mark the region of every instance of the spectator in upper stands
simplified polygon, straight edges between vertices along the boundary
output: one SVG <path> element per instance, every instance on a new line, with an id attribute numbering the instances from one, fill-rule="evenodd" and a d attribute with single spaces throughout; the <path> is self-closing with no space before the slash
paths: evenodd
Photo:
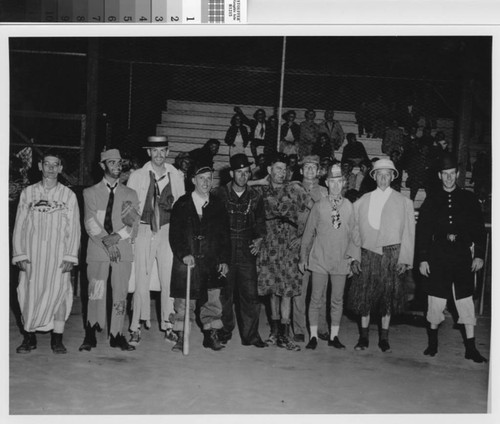
<path id="1" fill-rule="evenodd" d="M 382 96 L 378 95 L 375 101 L 368 103 L 367 107 L 368 109 L 368 115 L 371 120 L 372 134 L 373 138 L 383 138 L 385 131 L 385 125 L 387 120 L 388 114 L 388 108 Z"/>
<path id="2" fill-rule="evenodd" d="M 174 161 L 174 166 L 179 172 L 179 174 L 184 181 L 184 184 L 186 192 L 193 191 L 194 187 L 191 181 L 190 173 L 192 166 L 192 160 L 188 152 L 180 152 L 177 156 Z"/>
<path id="3" fill-rule="evenodd" d="M 286 181 L 301 181 L 302 177 L 300 172 L 301 168 L 300 164 L 298 162 L 298 158 L 296 154 L 292 154 L 288 156 L 287 168 Z"/>
<path id="4" fill-rule="evenodd" d="M 265 136 L 266 143 L 264 147 L 263 153 L 268 156 L 274 155 L 277 151 L 278 129 L 279 124 L 278 119 L 276 115 L 271 115 L 267 121 L 267 128 Z"/>
<path id="5" fill-rule="evenodd" d="M 400 116 L 398 120 L 408 133 L 409 132 L 412 127 L 418 128 L 418 122 L 419 118 L 423 115 L 419 109 L 413 96 L 409 94 L 406 98 L 403 105 L 400 110 Z"/>
<path id="6" fill-rule="evenodd" d="M 326 157 L 320 157 L 320 168 L 318 174 L 319 183 L 320 185 L 325 187 L 326 189 L 326 176 L 329 168 L 332 164 L 336 162 L 336 161 L 333 157 L 329 156 L 324 156 Z"/>
<path id="7" fill-rule="evenodd" d="M 402 180 L 403 172 L 403 168 L 401 159 L 401 155 L 400 151 L 396 150 L 393 150 L 390 155 L 390 158 L 394 164 L 396 168 L 397 172 L 397 177 L 395 177 L 391 183 L 391 188 L 399 192 L 401 191 Z"/>
<path id="8" fill-rule="evenodd" d="M 356 183 L 356 174 L 353 173 L 353 164 L 351 161 L 347 160 L 341 162 L 341 167 L 343 176 L 345 180 L 345 182 L 342 189 L 342 195 L 344 195 L 347 190 L 351 189 L 355 189 Z"/>
<path id="9" fill-rule="evenodd" d="M 442 183 L 438 175 L 440 171 L 439 167 L 442 159 L 445 154 L 451 151 L 448 142 L 446 141 L 444 132 L 438 131 L 435 136 L 434 141 L 430 150 L 431 169 L 429 179 L 429 190 L 433 191 L 436 189 L 441 189 Z"/>
<path id="10" fill-rule="evenodd" d="M 311 154 L 312 146 L 316 140 L 319 132 L 319 126 L 314 122 L 316 115 L 315 111 L 312 109 L 308 109 L 305 113 L 305 121 L 301 122 L 300 127 L 300 135 L 298 149 L 298 155 L 301 160 L 303 157 Z"/>
<path id="11" fill-rule="evenodd" d="M 331 108 L 327 110 L 325 110 L 324 117 L 325 118 L 323 122 L 319 124 L 319 133 L 325 133 L 328 135 L 330 143 L 332 147 L 332 151 L 338 150 L 342 145 L 344 141 L 344 132 L 342 127 L 339 121 L 333 119 L 334 117 L 334 112 Z"/>
<path id="12" fill-rule="evenodd" d="M 395 150 L 398 150 L 401 154 L 403 150 L 404 140 L 404 131 L 400 128 L 397 120 L 393 120 L 390 126 L 386 129 L 381 148 L 382 153 L 389 155 Z"/>
<path id="13" fill-rule="evenodd" d="M 422 188 L 427 189 L 429 173 L 431 165 L 429 154 L 430 150 L 430 145 L 424 141 L 419 143 L 417 151 L 408 160 L 406 169 L 408 173 L 408 177 L 406 181 L 406 187 L 410 188 L 410 199 L 414 202 L 419 189 Z"/>
<path id="14" fill-rule="evenodd" d="M 247 127 L 242 124 L 241 115 L 235 114 L 231 119 L 230 126 L 226 133 L 225 140 L 226 144 L 230 147 L 229 151 L 229 155 L 232 156 L 235 154 L 242 153 L 247 154 L 246 148 L 250 140 L 250 137 L 248 132 Z"/>
<path id="15" fill-rule="evenodd" d="M 366 160 L 361 162 L 360 166 L 360 170 L 356 176 L 356 188 L 361 196 L 366 193 L 373 191 L 377 187 L 375 180 L 370 177 L 370 172 L 373 168 L 373 164 L 371 160 Z"/>
<path id="16" fill-rule="evenodd" d="M 427 144 L 431 149 L 434 143 L 434 138 L 431 134 L 431 128 L 427 126 L 423 128 L 422 129 L 422 135 L 418 137 L 418 131 L 417 133 L 417 137 L 421 143 L 424 143 Z"/>
<path id="17" fill-rule="evenodd" d="M 317 139 L 312 148 L 311 153 L 313 155 L 318 155 L 320 158 L 333 156 L 333 151 L 331 143 L 330 144 L 328 133 L 320 132 Z"/>
<path id="18" fill-rule="evenodd" d="M 234 111 L 241 117 L 242 123 L 250 127 L 250 146 L 252 154 L 255 160 L 257 159 L 257 147 L 261 146 L 265 147 L 268 143 L 269 139 L 266 135 L 266 131 L 268 130 L 268 124 L 266 120 L 266 113 L 264 109 L 257 109 L 254 114 L 252 120 L 248 119 L 246 115 L 242 111 L 240 107 L 235 107 Z"/>
<path id="19" fill-rule="evenodd" d="M 288 155 L 293 154 L 297 154 L 298 150 L 298 144 L 300 136 L 300 127 L 295 121 L 296 117 L 296 113 L 294 110 L 290 110 L 285 113 L 282 116 L 285 122 L 281 127 L 280 142 L 280 151 Z"/>
<path id="20" fill-rule="evenodd" d="M 267 176 L 268 174 L 267 168 L 268 164 L 267 163 L 266 156 L 263 154 L 259 154 L 257 158 L 256 166 L 253 170 L 252 175 L 252 179 L 254 180 L 258 180 L 263 178 Z"/>
<path id="21" fill-rule="evenodd" d="M 372 120 L 370 116 L 370 112 L 367 105 L 367 101 L 363 101 L 360 105 L 358 109 L 355 113 L 355 117 L 358 128 L 358 136 L 361 137 L 364 135 L 368 138 L 372 135 Z"/>
<path id="22" fill-rule="evenodd" d="M 189 154 L 194 163 L 194 165 L 199 167 L 203 166 L 207 166 L 213 169 L 214 162 L 214 158 L 217 154 L 219 149 L 220 143 L 217 139 L 209 139 L 203 147 L 196 149 L 192 150 Z"/>
<path id="23" fill-rule="evenodd" d="M 346 137 L 347 143 L 343 150 L 342 157 L 342 162 L 351 161 L 355 166 L 359 166 L 359 164 L 364 160 L 369 160 L 364 144 L 356 140 L 356 135 L 353 133 L 348 133 Z"/>

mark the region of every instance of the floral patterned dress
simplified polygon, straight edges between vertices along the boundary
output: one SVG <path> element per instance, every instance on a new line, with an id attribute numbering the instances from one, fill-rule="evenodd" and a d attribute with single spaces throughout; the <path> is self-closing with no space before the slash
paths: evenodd
<path id="1" fill-rule="evenodd" d="M 290 248 L 291 242 L 302 235 L 309 211 L 307 205 L 309 197 L 301 184 L 285 184 L 278 188 L 273 188 L 272 185 L 255 187 L 263 195 L 266 218 L 267 235 L 264 239 L 257 261 L 258 274 L 258 289 L 259 295 L 275 294 L 282 297 L 293 297 L 301 294 L 301 275 L 298 269 L 300 242 L 296 247 Z"/>

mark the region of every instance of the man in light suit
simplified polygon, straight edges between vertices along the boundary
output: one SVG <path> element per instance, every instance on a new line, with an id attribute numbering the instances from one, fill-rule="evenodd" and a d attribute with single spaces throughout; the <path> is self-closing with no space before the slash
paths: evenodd
<path id="1" fill-rule="evenodd" d="M 122 333 L 126 311 L 126 300 L 133 259 L 132 243 L 137 233 L 137 228 L 139 220 L 138 207 L 138 197 L 135 191 L 119 183 L 119 178 L 123 167 L 119 150 L 111 149 L 101 153 L 101 160 L 99 164 L 104 172 L 104 177 L 99 183 L 83 191 L 85 210 L 85 228 L 89 236 L 87 255 L 87 272 L 89 284 L 89 297 L 85 338 L 79 349 L 81 351 L 90 351 L 92 347 L 96 347 L 96 337 L 95 332 L 97 328 L 103 329 L 106 322 L 106 293 L 108 276 L 111 268 L 112 305 L 110 331 L 110 347 L 117 347 L 124 351 L 132 351 L 136 348 L 129 345 Z"/>
<path id="2" fill-rule="evenodd" d="M 377 189 L 362 196 L 354 205 L 355 218 L 354 239 L 356 246 L 348 254 L 353 259 L 351 266 L 354 276 L 349 293 L 349 308 L 361 316 L 360 338 L 354 350 L 363 350 L 369 347 L 368 333 L 371 311 L 381 316 L 381 331 L 378 345 L 382 352 L 391 352 L 388 340 L 388 334 L 391 315 L 400 313 L 404 310 L 406 298 L 404 275 L 413 265 L 415 234 L 415 221 L 413 204 L 410 199 L 391 189 L 390 182 L 399 175 L 392 161 L 387 159 L 378 159 L 369 175 L 377 182 Z"/>

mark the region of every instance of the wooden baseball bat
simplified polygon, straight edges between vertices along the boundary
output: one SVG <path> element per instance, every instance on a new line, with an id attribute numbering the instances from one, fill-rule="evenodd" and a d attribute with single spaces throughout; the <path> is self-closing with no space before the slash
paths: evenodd
<path id="1" fill-rule="evenodd" d="M 186 302 L 185 308 L 184 329 L 183 349 L 183 353 L 186 357 L 189 353 L 189 348 L 190 318 L 190 297 L 191 269 L 192 267 L 188 265 L 187 270 L 186 294 L 185 300 Z"/>

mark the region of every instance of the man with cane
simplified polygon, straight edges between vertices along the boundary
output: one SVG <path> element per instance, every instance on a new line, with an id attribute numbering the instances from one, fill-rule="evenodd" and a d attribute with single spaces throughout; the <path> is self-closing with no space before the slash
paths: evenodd
<path id="1" fill-rule="evenodd" d="M 218 339 L 217 330 L 222 328 L 221 316 L 222 312 L 220 297 L 220 290 L 224 285 L 230 259 L 230 246 L 229 223 L 226 211 L 222 202 L 210 194 L 213 176 L 213 169 L 203 165 L 195 167 L 192 179 L 194 191 L 181 197 L 173 206 L 169 240 L 174 255 L 171 284 L 171 295 L 174 299 L 174 330 L 179 337 L 172 351 L 179 351 L 183 349 L 185 332 L 190 330 L 183 327 L 186 312 L 193 320 L 196 301 L 201 302 L 200 315 L 204 335 L 203 346 L 218 351 L 224 347 Z M 186 296 L 188 269 L 190 266 L 190 285 L 189 296 Z M 188 305 L 185 298 L 189 297 Z"/>

